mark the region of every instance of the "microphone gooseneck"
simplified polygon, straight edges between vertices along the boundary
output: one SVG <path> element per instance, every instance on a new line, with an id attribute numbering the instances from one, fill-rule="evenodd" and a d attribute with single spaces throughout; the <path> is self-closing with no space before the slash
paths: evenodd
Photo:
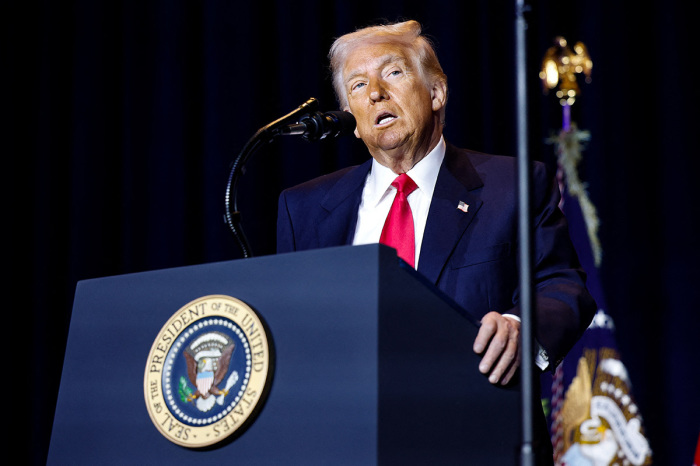
<path id="1" fill-rule="evenodd" d="M 308 141 L 317 141 L 324 138 L 350 134 L 355 130 L 356 122 L 354 117 L 348 112 L 333 111 L 324 113 L 318 111 L 318 100 L 312 97 L 288 114 L 259 129 L 247 143 L 232 163 L 226 190 L 224 220 L 232 232 L 242 251 L 244 258 L 252 257 L 252 251 L 245 235 L 240 225 L 241 219 L 241 214 L 237 206 L 237 185 L 245 164 L 251 155 L 263 145 L 271 142 L 277 137 L 283 135 L 300 135 Z"/>

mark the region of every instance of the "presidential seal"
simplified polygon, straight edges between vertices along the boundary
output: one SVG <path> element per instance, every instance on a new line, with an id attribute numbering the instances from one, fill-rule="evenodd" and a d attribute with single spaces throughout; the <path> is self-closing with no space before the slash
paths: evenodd
<path id="1" fill-rule="evenodd" d="M 264 404 L 272 379 L 272 344 L 263 322 L 251 307 L 236 298 L 223 295 L 211 295 L 194 300 L 178 310 L 160 330 L 149 353 L 144 375 L 144 394 L 148 412 L 156 428 L 170 441 L 181 446 L 195 448 L 218 446 L 239 436 L 252 423 Z"/>

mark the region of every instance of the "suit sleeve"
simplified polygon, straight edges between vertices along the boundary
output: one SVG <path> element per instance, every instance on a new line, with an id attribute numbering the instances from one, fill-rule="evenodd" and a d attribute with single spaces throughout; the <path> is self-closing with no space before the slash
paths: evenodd
<path id="1" fill-rule="evenodd" d="M 586 275 L 581 267 L 575 250 L 569 236 L 567 222 L 559 208 L 560 192 L 555 178 L 549 176 L 543 165 L 539 164 L 536 168 L 533 177 L 534 192 L 533 196 L 534 232 L 533 274 L 535 293 L 535 338 L 546 350 L 553 368 L 564 357 L 589 325 L 596 310 L 596 304 L 585 286 Z M 520 315 L 519 309 L 514 309 L 513 313 Z"/>

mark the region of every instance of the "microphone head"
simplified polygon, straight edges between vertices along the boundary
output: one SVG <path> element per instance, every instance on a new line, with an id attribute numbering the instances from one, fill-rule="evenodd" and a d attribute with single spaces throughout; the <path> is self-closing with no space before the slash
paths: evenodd
<path id="1" fill-rule="evenodd" d="M 300 119 L 300 123 L 304 125 L 306 129 L 302 137 L 309 141 L 317 141 L 329 137 L 335 137 L 350 134 L 355 130 L 356 125 L 356 121 L 353 115 L 344 111 L 331 111 L 326 113 L 316 112 L 305 116 Z"/>
<path id="2" fill-rule="evenodd" d="M 356 119 L 351 113 L 344 111 L 329 111 L 323 116 L 334 121 L 332 125 L 337 131 L 334 133 L 328 135 L 332 137 L 335 137 L 352 134 L 355 130 L 356 126 Z"/>

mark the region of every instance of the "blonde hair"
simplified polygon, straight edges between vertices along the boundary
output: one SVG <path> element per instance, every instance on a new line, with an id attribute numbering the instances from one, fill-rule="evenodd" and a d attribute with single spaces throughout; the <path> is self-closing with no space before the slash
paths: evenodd
<path id="1" fill-rule="evenodd" d="M 432 43 L 428 38 L 421 34 L 422 30 L 421 25 L 416 21 L 410 20 L 403 22 L 366 27 L 344 35 L 336 39 L 330 49 L 329 56 L 332 75 L 332 82 L 340 107 L 345 108 L 349 105 L 342 75 L 345 62 L 352 51 L 359 46 L 368 44 L 395 43 L 407 47 L 413 54 L 421 76 L 426 86 L 430 88 L 435 82 L 443 81 L 447 92 L 447 78 L 439 62 Z M 444 117 L 445 107 L 443 105 L 440 115 L 444 123 Z"/>

